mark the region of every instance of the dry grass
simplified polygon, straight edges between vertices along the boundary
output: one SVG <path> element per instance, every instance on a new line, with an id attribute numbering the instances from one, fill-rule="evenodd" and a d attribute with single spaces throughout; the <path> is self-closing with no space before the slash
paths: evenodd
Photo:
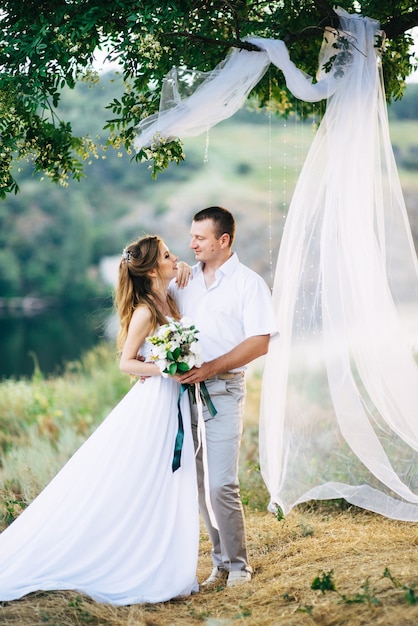
<path id="1" fill-rule="evenodd" d="M 348 625 L 405 626 L 418 624 L 418 605 L 415 601 L 414 589 L 418 584 L 418 524 L 399 522 L 337 503 L 320 503 L 295 509 L 281 522 L 265 511 L 267 496 L 257 468 L 257 419 L 260 378 L 255 370 L 247 383 L 249 392 L 241 472 L 246 513 L 249 554 L 255 573 L 250 584 L 228 589 L 224 585 L 202 590 L 192 597 L 159 604 L 115 607 L 96 603 L 89 598 L 73 592 L 36 593 L 18 601 L 0 604 L 0 626 L 67 626 L 91 624 L 97 626 L 190 626 L 194 625 L 219 626 L 240 623 L 250 626 L 303 626 L 307 625 L 338 626 Z M 205 530 L 202 526 L 198 575 L 200 582 L 211 571 L 210 546 Z M 311 586 L 314 579 L 331 573 L 337 591 L 312 590 Z M 387 567 L 394 581 L 383 575 Z"/>
<path id="2" fill-rule="evenodd" d="M 200 625 L 215 626 L 236 623 L 259 626 L 320 624 L 325 626 L 346 625 L 404 626 L 418 624 L 418 604 L 408 604 L 404 595 L 418 583 L 418 529 L 416 525 L 389 520 L 357 509 L 338 510 L 335 506 L 323 506 L 293 512 L 283 521 L 279 522 L 269 513 L 247 512 L 249 550 L 255 574 L 251 583 L 230 589 L 223 586 L 207 589 L 189 598 L 153 605 L 141 605 L 119 608 L 97 604 L 88 598 L 72 592 L 36 593 L 21 600 L 0 605 L 0 621 L 1 625 L 38 626 L 44 625 L 65 626 L 87 624 L 114 626 Z M 201 581 L 211 569 L 209 542 L 202 528 L 198 576 Z M 312 579 L 331 570 L 338 591 L 345 599 L 331 591 L 322 592 L 311 589 Z M 403 588 L 397 586 L 383 574 L 386 567 Z"/>

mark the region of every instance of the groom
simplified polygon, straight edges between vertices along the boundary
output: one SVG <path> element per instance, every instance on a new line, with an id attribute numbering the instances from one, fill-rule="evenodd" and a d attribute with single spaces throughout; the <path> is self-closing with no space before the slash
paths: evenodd
<path id="1" fill-rule="evenodd" d="M 245 366 L 254 359 L 267 353 L 270 337 L 277 332 L 270 291 L 262 278 L 241 263 L 232 248 L 235 234 L 235 222 L 231 213 L 224 208 L 215 206 L 201 210 L 192 219 L 190 248 L 194 251 L 197 263 L 192 269 L 192 278 L 183 290 L 172 284 L 170 288 L 182 314 L 192 319 L 199 331 L 199 339 L 206 360 L 200 368 L 194 368 L 177 378 L 184 384 L 192 384 L 204 381 L 217 412 L 213 418 L 204 405 L 204 412 L 210 493 L 210 498 L 218 528 L 212 525 L 205 500 L 204 479 L 201 447 L 197 456 L 197 467 L 200 510 L 212 543 L 213 570 L 203 586 L 227 579 L 227 587 L 251 581 L 252 568 L 248 563 L 243 509 L 240 497 L 238 477 L 239 448 L 241 440 L 246 389 L 245 380 Z M 192 404 L 192 426 L 197 449 L 197 406 Z"/>

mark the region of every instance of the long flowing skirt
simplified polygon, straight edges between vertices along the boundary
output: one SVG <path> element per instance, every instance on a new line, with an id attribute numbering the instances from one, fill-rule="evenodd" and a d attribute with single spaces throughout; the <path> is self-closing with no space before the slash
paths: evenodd
<path id="1" fill-rule="evenodd" d="M 155 376 L 135 385 L 34 501 L 0 536 L 0 600 L 16 599 L 36 590 L 76 590 L 87 594 L 97 601 L 119 605 L 162 601 L 197 591 L 196 573 L 199 536 L 199 521 L 194 454 L 187 394 L 183 394 L 181 404 L 185 434 L 180 467 L 174 474 L 171 466 L 178 423 L 178 384 L 174 380 Z"/>

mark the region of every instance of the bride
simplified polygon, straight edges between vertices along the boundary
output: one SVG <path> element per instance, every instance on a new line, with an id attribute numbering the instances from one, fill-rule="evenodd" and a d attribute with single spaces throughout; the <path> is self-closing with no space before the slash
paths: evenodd
<path id="1" fill-rule="evenodd" d="M 177 259 L 158 236 L 146 236 L 125 247 L 121 261 L 115 300 L 120 320 L 118 346 L 121 350 L 120 369 L 134 376 L 149 378 L 144 386 L 139 380 L 36 499 L 0 536 L 0 601 L 16 599 L 37 590 L 78 590 L 101 602 L 116 605 L 165 601 L 180 595 L 188 595 L 198 590 L 196 579 L 199 533 L 199 523 L 194 454 L 187 394 L 183 394 L 180 405 L 184 422 L 184 438 L 180 469 L 172 471 L 174 443 L 177 435 L 179 384 L 172 377 L 162 377 L 158 365 L 149 361 L 151 343 L 145 339 L 170 317 L 180 319 L 174 302 L 167 293 L 168 282 L 177 275 Z M 145 360 L 137 360 L 138 350 Z"/>

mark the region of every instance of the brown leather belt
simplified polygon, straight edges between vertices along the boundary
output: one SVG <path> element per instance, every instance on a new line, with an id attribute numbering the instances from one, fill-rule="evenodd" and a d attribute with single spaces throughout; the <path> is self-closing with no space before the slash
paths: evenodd
<path id="1" fill-rule="evenodd" d="M 244 375 L 244 371 L 240 371 L 236 372 L 227 372 L 221 373 L 212 377 L 208 379 L 206 379 L 207 381 L 218 380 L 216 379 L 223 380 L 230 380 L 241 377 Z"/>

